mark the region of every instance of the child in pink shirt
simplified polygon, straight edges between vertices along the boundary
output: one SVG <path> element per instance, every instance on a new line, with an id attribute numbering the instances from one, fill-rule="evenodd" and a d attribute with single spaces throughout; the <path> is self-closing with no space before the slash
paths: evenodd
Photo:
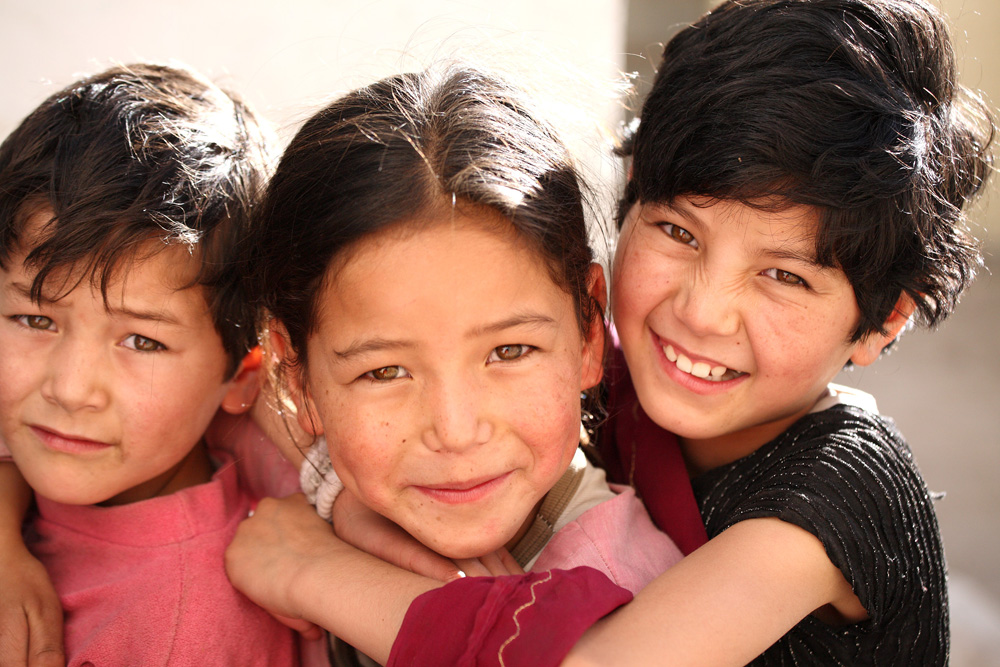
<path id="1" fill-rule="evenodd" d="M 289 665 L 299 661 L 295 635 L 231 587 L 223 569 L 223 553 L 238 524 L 250 512 L 255 499 L 239 484 L 231 456 L 209 450 L 203 435 L 216 412 L 244 413 L 256 396 L 258 359 L 246 353 L 255 345 L 253 318 L 230 258 L 248 227 L 251 200 L 267 175 L 269 163 L 261 129 L 245 104 L 195 74 L 175 68 L 143 64 L 117 67 L 77 82 L 44 101 L 0 146 L 0 377 L 0 436 L 34 494 L 38 512 L 27 528 L 26 543 L 50 574 L 65 613 L 65 651 L 67 664 L 207 664 L 221 659 L 240 665 Z M 34 655 L 48 647 L 32 645 L 23 654 Z"/>

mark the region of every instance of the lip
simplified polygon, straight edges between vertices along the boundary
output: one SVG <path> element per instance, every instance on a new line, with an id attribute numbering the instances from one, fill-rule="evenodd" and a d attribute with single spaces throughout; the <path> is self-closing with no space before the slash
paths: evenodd
<path id="1" fill-rule="evenodd" d="M 691 355 L 682 347 L 673 342 L 661 338 L 655 333 L 651 332 L 654 354 L 665 374 L 677 384 L 694 393 L 705 395 L 718 394 L 728 392 L 748 378 L 750 374 L 744 373 L 729 380 L 715 381 L 699 378 L 678 369 L 674 363 L 667 359 L 663 348 L 667 345 L 672 345 L 675 349 L 696 362 L 703 361 L 712 365 L 723 365 L 708 359 Z"/>
<path id="2" fill-rule="evenodd" d="M 440 502 L 447 504 L 461 504 L 479 501 L 501 487 L 511 475 L 510 471 L 497 476 L 469 480 L 462 482 L 448 483 L 423 486 L 419 485 L 413 485 L 418 491 Z"/>
<path id="3" fill-rule="evenodd" d="M 110 444 L 81 437 L 62 433 L 48 428 L 33 425 L 29 428 L 47 448 L 56 451 L 73 454 L 88 454 L 102 451 L 112 446 Z"/>

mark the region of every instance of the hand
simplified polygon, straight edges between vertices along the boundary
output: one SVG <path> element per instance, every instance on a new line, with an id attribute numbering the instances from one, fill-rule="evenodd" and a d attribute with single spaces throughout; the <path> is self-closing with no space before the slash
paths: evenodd
<path id="1" fill-rule="evenodd" d="M 385 561 L 404 569 L 445 583 L 464 576 L 499 576 L 524 572 L 505 549 L 474 559 L 450 560 L 438 554 L 418 541 L 396 524 L 365 506 L 349 490 L 344 490 L 339 495 L 333 506 L 333 522 L 337 535 L 346 542 Z"/>
<path id="2" fill-rule="evenodd" d="M 4 545 L 0 550 L 0 572 L 4 573 L 4 581 L 0 591 L 0 666 L 61 667 L 66 664 L 63 643 L 63 622 L 61 604 L 43 565 L 19 542 L 13 545 Z"/>
<path id="3" fill-rule="evenodd" d="M 304 617 L 304 610 L 295 597 L 296 586 L 309 579 L 310 567 L 322 564 L 340 543 L 329 525 L 317 516 L 301 493 L 282 499 L 264 498 L 251 517 L 241 523 L 233 540 L 226 551 L 225 563 L 228 576 L 235 587 L 282 622 L 311 639 L 321 637 L 322 631 Z"/>

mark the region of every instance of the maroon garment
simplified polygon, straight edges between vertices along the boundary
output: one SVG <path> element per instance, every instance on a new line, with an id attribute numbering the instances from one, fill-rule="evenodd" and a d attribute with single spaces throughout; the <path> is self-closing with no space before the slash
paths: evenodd
<path id="1" fill-rule="evenodd" d="M 615 347 L 607 366 L 609 416 L 599 435 L 598 444 L 609 481 L 630 485 L 635 488 L 657 527 L 669 535 L 686 556 L 708 540 L 706 531 L 676 436 L 655 424 L 643 410 L 638 401 L 621 350 Z"/>
<path id="2" fill-rule="evenodd" d="M 589 567 L 533 572 L 518 576 L 465 578 L 420 596 L 411 604 L 386 666 L 456 666 L 496 664 L 519 665 L 558 665 L 585 630 L 602 617 L 632 599 L 631 593 L 613 583 L 604 575 Z"/>
<path id="3" fill-rule="evenodd" d="M 633 595 L 590 567 L 581 567 L 570 570 L 555 570 L 508 577 L 463 579 L 421 595 L 411 604 L 392 649 L 388 666 L 421 665 L 558 665 L 583 633 L 598 620 L 632 599 Z M 615 349 L 608 367 L 609 401 L 609 422 L 602 428 L 600 449 L 610 481 L 633 483 L 655 522 L 686 555 L 708 540 L 692 490 L 676 437 L 655 425 L 639 406 L 620 351 Z"/>

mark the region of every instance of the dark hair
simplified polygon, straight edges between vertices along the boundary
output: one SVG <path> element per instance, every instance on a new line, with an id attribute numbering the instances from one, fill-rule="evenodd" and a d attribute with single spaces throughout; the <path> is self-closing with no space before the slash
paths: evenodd
<path id="1" fill-rule="evenodd" d="M 261 127 L 243 102 L 190 71 L 150 63 L 115 67 L 75 83 L 49 97 L 20 124 L 0 146 L 0 265 L 5 266 L 24 241 L 25 221 L 38 210 L 50 209 L 53 215 L 24 261 L 38 270 L 31 289 L 32 298 L 40 299 L 45 281 L 54 271 L 69 267 L 84 267 L 82 280 L 88 278 L 105 293 L 117 271 L 127 271 L 128 261 L 141 261 L 152 240 L 187 245 L 199 253 L 201 268 L 192 285 L 202 285 L 217 329 L 230 359 L 228 374 L 232 374 L 255 340 L 253 312 L 241 281 L 233 269 L 233 253 L 249 229 L 250 209 L 267 177 L 269 161 Z"/>
<path id="2" fill-rule="evenodd" d="M 519 92 L 499 79 L 468 67 L 454 64 L 418 73 L 393 76 L 345 95 L 313 116 L 295 136 L 282 157 L 259 210 L 260 218 L 248 268 L 266 312 L 283 322 L 301 370 L 305 369 L 306 341 L 316 322 L 317 299 L 329 266 L 361 239 L 401 223 L 430 219 L 454 206 L 470 206 L 500 215 L 548 264 L 553 280 L 573 296 L 582 328 L 600 314 L 587 293 L 587 279 L 591 258 L 580 183 L 566 148 L 547 125 L 540 121 L 520 99 Z"/>
<path id="3" fill-rule="evenodd" d="M 883 330 L 883 325 L 903 292 L 915 300 L 918 321 L 931 327 L 949 315 L 981 262 L 977 241 L 969 234 L 962 208 L 981 188 L 991 168 L 992 119 L 985 105 L 957 84 L 953 51 L 942 15 L 924 0 L 729 0 L 674 37 L 665 48 L 655 84 L 642 109 L 641 123 L 621 152 L 632 157 L 632 176 L 619 207 L 619 224 L 636 201 L 667 202 L 680 195 L 702 195 L 767 208 L 797 203 L 816 207 L 821 215 L 815 253 L 820 264 L 842 268 L 852 285 L 862 316 L 851 340 Z"/>

